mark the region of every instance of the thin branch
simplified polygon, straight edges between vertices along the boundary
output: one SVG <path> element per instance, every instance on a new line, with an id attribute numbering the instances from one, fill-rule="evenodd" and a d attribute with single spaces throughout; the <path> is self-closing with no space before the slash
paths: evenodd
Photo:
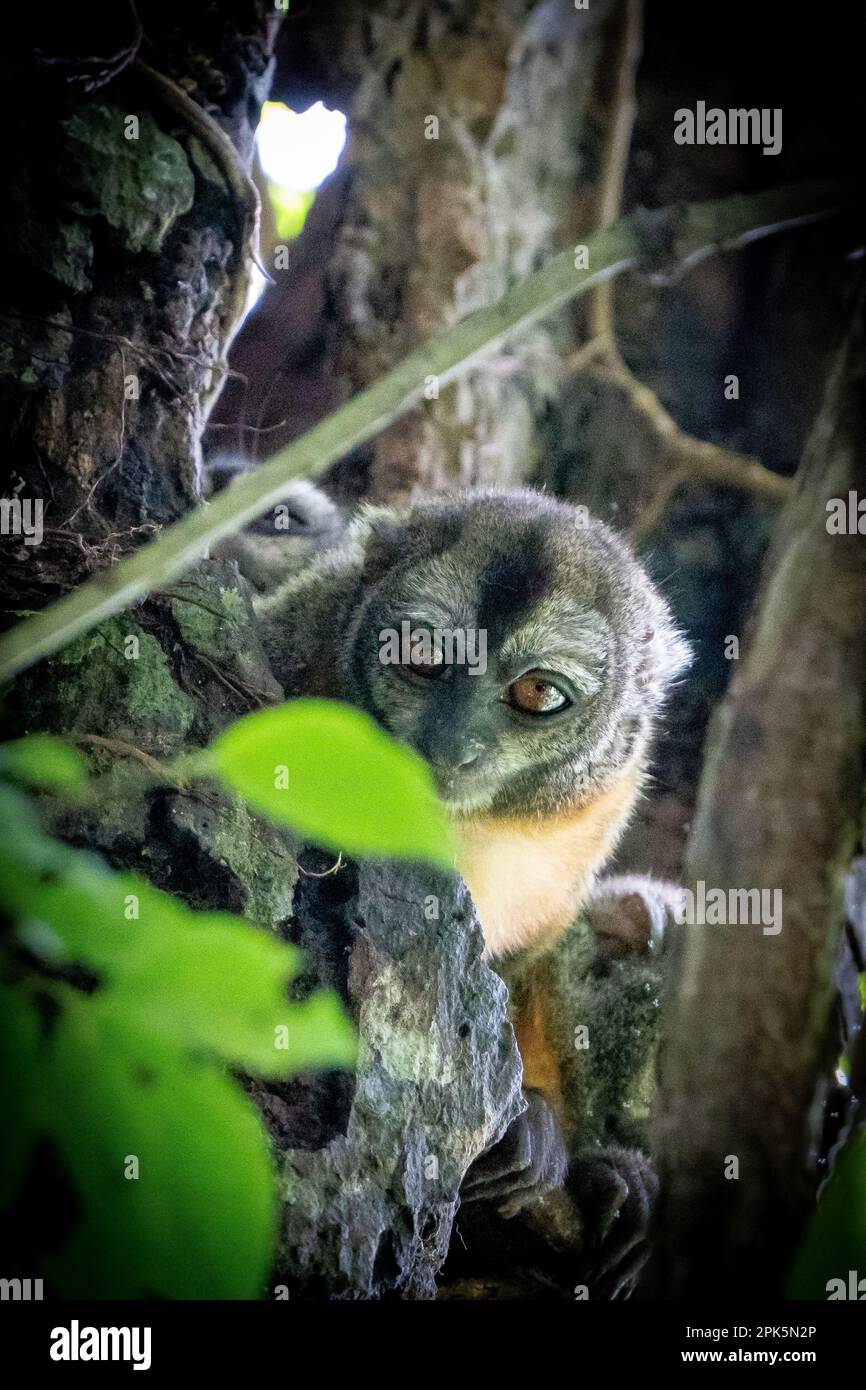
<path id="1" fill-rule="evenodd" d="M 267 426 L 259 426 L 247 424 L 240 420 L 228 422 L 208 422 L 208 431 L 214 431 L 225 430 L 244 431 L 262 435 L 276 431 L 285 427 L 289 420 L 285 418 L 275 423 Z"/>
<path id="2" fill-rule="evenodd" d="M 621 211 L 626 173 L 636 112 L 636 74 L 642 50 L 643 0 L 625 0 L 624 15 L 620 38 L 614 97 L 604 145 L 597 217 L 599 229 L 603 229 L 616 221 Z M 590 302 L 588 318 L 590 340 L 600 339 L 609 354 L 618 361 L 619 356 L 615 343 L 613 319 L 613 282 L 607 281 L 596 288 Z"/>
<path id="3" fill-rule="evenodd" d="M 321 872 L 316 872 L 305 869 L 299 861 L 297 866 L 300 874 L 306 877 L 321 879 L 329 876 L 338 871 L 343 865 L 342 851 L 340 852 L 336 861 L 328 870 Z"/>
<path id="4" fill-rule="evenodd" d="M 117 757 L 130 758 L 140 763 L 158 781 L 167 783 L 177 790 L 184 790 L 184 784 L 175 780 L 168 768 L 143 750 L 127 741 L 93 734 L 80 733 L 68 735 L 71 742 L 84 747 L 90 747 L 106 751 Z"/>
<path id="5" fill-rule="evenodd" d="M 690 467 L 669 468 L 660 481 L 648 503 L 643 507 L 637 520 L 627 531 L 633 545 L 637 546 L 647 537 L 652 534 L 661 521 L 669 504 L 680 489 L 694 479 Z"/>
<path id="6" fill-rule="evenodd" d="M 294 478 L 311 475 L 370 439 L 421 400 L 429 377 L 445 386 L 518 333 L 604 280 L 634 268 L 658 268 L 661 256 L 668 269 L 708 247 L 728 248 L 758 227 L 779 228 L 804 216 L 828 216 L 848 199 L 836 185 L 812 184 L 783 187 L 715 202 L 626 217 L 587 239 L 591 270 L 577 270 L 572 250 L 560 253 L 493 304 L 471 314 L 412 353 L 397 366 L 205 506 L 190 513 L 112 569 L 95 576 L 45 610 L 25 620 L 0 638 L 0 680 L 9 678 L 188 569 L 216 542 L 237 532 L 284 499 Z"/>
<path id="7" fill-rule="evenodd" d="M 608 365 L 604 363 L 590 364 L 583 370 L 586 377 L 625 393 L 630 407 L 640 418 L 643 426 L 658 441 L 664 462 L 664 468 L 656 493 L 630 532 L 633 543 L 644 539 L 659 522 L 667 505 L 679 488 L 695 478 L 735 488 L 746 489 L 757 495 L 779 502 L 789 495 L 793 486 L 793 479 L 772 472 L 752 457 L 691 436 L 681 430 L 652 390 L 637 379 L 626 369 Z"/>
<path id="8" fill-rule="evenodd" d="M 119 438 L 114 460 L 94 481 L 84 499 L 75 510 L 62 524 L 64 528 L 72 526 L 82 511 L 88 509 L 96 492 L 100 486 L 122 463 L 125 444 L 126 420 L 126 361 L 123 348 L 120 346 L 121 372 L 121 415 L 119 427 Z"/>
<path id="9" fill-rule="evenodd" d="M 589 339 L 565 364 L 568 374 L 582 373 L 609 386 L 620 387 L 628 395 L 630 405 L 642 418 L 642 424 L 659 443 L 663 473 L 655 493 L 632 530 L 632 542 L 643 540 L 660 521 L 667 506 L 680 487 L 695 476 L 780 501 L 790 493 L 792 481 L 770 471 L 756 459 L 692 437 L 681 431 L 654 393 L 634 376 L 620 355 L 616 341 L 613 308 L 613 281 L 609 280 L 597 286 L 591 297 L 588 315 Z M 597 220 L 600 230 L 611 224 L 620 214 L 637 106 L 636 97 L 636 76 L 642 50 L 643 0 L 624 0 L 613 101 L 606 136 L 600 176 Z M 682 267 L 689 267 L 704 255 L 697 250 L 682 259 Z M 673 277 L 669 273 L 658 278 L 669 284 Z M 747 231 L 740 240 L 742 245 L 751 238 Z"/>
<path id="10" fill-rule="evenodd" d="M 252 703 L 262 708 L 271 701 L 272 697 L 266 692 L 260 691 L 246 683 L 230 677 L 201 652 L 195 651 L 194 659 L 206 666 L 219 681 L 236 697 L 248 704 Z"/>

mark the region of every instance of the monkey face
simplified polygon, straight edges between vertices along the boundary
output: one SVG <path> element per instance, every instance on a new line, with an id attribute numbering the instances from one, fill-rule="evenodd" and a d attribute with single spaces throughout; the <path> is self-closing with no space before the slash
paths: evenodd
<path id="1" fill-rule="evenodd" d="M 430 764 L 439 793 L 455 817 L 550 811 L 604 788 L 644 749 L 651 716 L 670 678 L 685 666 L 688 650 L 673 628 L 666 606 L 626 547 L 598 522 L 590 522 L 580 510 L 533 492 L 496 490 L 429 502 L 414 508 L 405 519 L 372 513 L 366 546 L 361 597 L 350 630 L 346 673 L 352 696 L 393 735 L 411 745 Z"/>
<path id="2" fill-rule="evenodd" d="M 301 573 L 308 567 L 315 556 L 337 545 L 344 529 L 338 509 L 328 496 L 304 479 L 297 479 L 287 490 L 283 500 L 247 526 L 238 534 L 218 543 L 211 552 L 214 557 L 235 561 L 241 573 L 256 590 L 266 593 L 273 590 L 289 576 Z M 230 456 L 217 456 L 207 467 L 203 481 L 204 496 L 211 496 L 233 485 L 253 468 L 247 461 Z"/>

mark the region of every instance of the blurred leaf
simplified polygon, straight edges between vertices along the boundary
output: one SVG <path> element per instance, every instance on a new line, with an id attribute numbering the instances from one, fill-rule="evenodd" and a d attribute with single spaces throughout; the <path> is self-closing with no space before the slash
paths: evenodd
<path id="1" fill-rule="evenodd" d="M 69 1241 L 48 1260 L 45 1271 L 65 1296 L 251 1298 L 260 1293 L 268 1271 L 277 1209 L 270 1150 L 260 1118 L 224 1065 L 278 1078 L 309 1067 L 350 1065 L 355 1056 L 355 1038 L 336 995 L 322 989 L 300 1003 L 287 999 L 287 984 L 299 969 L 300 952 L 230 914 L 195 913 L 134 874 L 116 874 L 97 858 L 53 840 L 44 833 L 26 798 L 9 785 L 0 787 L 0 811 L 7 819 L 0 850 L 0 910 L 13 924 L 4 941 L 19 947 L 0 956 L 3 971 L 15 985 L 0 987 L 0 1105 L 5 1131 L 0 1198 L 8 1206 L 20 1187 L 35 1140 L 48 1137 L 82 1208 Z M 87 993 L 57 978 L 57 969 L 85 964 L 99 976 Z M 48 1030 L 29 994 L 45 1003 Z M 132 1157 L 140 1165 L 137 1179 L 123 1171 Z M 53 967 L 41 974 L 32 956 Z"/>
<path id="2" fill-rule="evenodd" d="M 5 911 L 23 923 L 40 922 L 51 928 L 54 938 L 63 945 L 67 958 L 99 971 L 128 967 L 136 954 L 152 950 L 160 932 L 170 939 L 194 917 L 179 901 L 159 891 L 134 874 L 115 874 L 97 856 L 70 848 L 45 835 L 26 803 L 16 796 L 11 802 L 6 789 L 0 789 L 0 811 L 21 811 L 0 845 L 0 900 Z M 32 932 L 28 934 L 28 944 L 35 945 Z"/>
<path id="3" fill-rule="evenodd" d="M 51 1129 L 83 1205 L 82 1218 L 62 1251 L 48 1260 L 47 1271 L 67 1297 L 253 1298 L 260 1294 L 269 1268 L 276 1215 L 276 1194 L 268 1144 L 253 1105 L 228 1078 L 208 1067 L 189 1063 L 168 1039 L 128 1015 L 128 1001 L 108 997 L 70 1000 L 55 1028 L 47 1087 Z M 139 1176 L 125 1176 L 136 1159 Z"/>
<path id="4" fill-rule="evenodd" d="M 787 1297 L 794 1299 L 827 1299 L 830 1279 L 842 1279 L 847 1287 L 849 1271 L 858 1272 L 858 1278 L 866 1277 L 866 1130 L 861 1130 L 848 1141 L 837 1160 L 834 1171 L 824 1187 L 806 1235 L 790 1271 L 786 1288 Z"/>
<path id="5" fill-rule="evenodd" d="M 325 994 L 301 1004 L 288 1002 L 286 985 L 300 967 L 300 952 L 230 914 L 195 913 L 135 875 L 114 873 L 95 857 L 52 842 L 31 819 L 26 836 L 29 851 L 24 862 L 16 855 L 20 845 L 0 850 L 0 896 L 5 910 L 25 923 L 18 939 L 54 964 L 59 956 L 97 971 L 131 1012 L 178 1041 L 211 1049 L 225 1059 L 266 1076 L 283 1077 L 299 1067 L 352 1065 L 355 1039 L 336 998 Z M 289 1047 L 275 1044 L 284 1037 L 288 1029 Z"/>
<path id="6" fill-rule="evenodd" d="M 413 751 L 393 741 L 368 716 L 347 705 L 325 700 L 301 699 L 240 718 L 207 749 L 199 766 L 223 779 L 265 815 L 334 850 L 363 856 L 416 859 L 450 867 L 450 834 L 426 765 Z"/>
<path id="7" fill-rule="evenodd" d="M 311 1066 L 350 1066 L 355 1060 L 355 1038 L 336 995 L 319 991 L 304 1003 L 291 1003 L 286 998 L 286 980 L 300 968 L 300 952 L 227 915 L 190 913 L 192 926 L 167 942 L 161 937 L 152 951 L 137 953 L 128 968 L 114 969 L 112 997 L 125 1000 L 158 1031 L 195 1042 L 261 1076 L 280 1077 Z"/>
<path id="8" fill-rule="evenodd" d="M 300 234 L 315 196 L 315 190 L 296 191 L 269 180 L 268 185 L 268 192 L 274 215 L 278 236 L 285 241 L 293 239 Z"/>
<path id="9" fill-rule="evenodd" d="M 87 781 L 87 761 L 80 752 L 59 738 L 46 734 L 33 734 L 21 739 L 0 745 L 0 773 L 33 785 L 72 788 L 81 788 Z"/>
<path id="10" fill-rule="evenodd" d="M 34 1007 L 21 991 L 0 986 L 0 1111 L 4 1121 L 3 1143 L 0 1147 L 0 1207 L 7 1206 L 14 1196 L 24 1175 L 33 1144 L 39 1133 L 38 1105 L 40 1094 L 41 1026 L 39 1017 Z"/>

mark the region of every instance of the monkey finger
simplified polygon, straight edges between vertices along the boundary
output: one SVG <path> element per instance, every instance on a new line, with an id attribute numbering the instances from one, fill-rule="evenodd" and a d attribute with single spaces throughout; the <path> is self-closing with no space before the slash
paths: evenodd
<path id="1" fill-rule="evenodd" d="M 463 1193 L 465 1200 L 494 1200 L 511 1197 L 518 1191 L 537 1192 L 560 1186 L 565 1176 L 567 1161 L 564 1143 L 556 1119 L 547 1103 L 539 1093 L 528 1089 L 526 1093 L 527 1109 L 511 1125 L 502 1140 L 473 1164 L 464 1180 Z"/>
<path id="2" fill-rule="evenodd" d="M 600 1279 L 591 1281 L 592 1290 L 596 1297 L 612 1301 L 630 1297 L 634 1291 L 640 1275 L 648 1260 L 650 1251 L 645 1241 L 637 1240 L 623 1261 Z"/>
<path id="3" fill-rule="evenodd" d="M 650 1227 L 653 1206 L 658 1192 L 658 1179 L 648 1158 L 638 1150 L 614 1148 L 589 1162 L 582 1186 L 583 1197 L 581 1208 L 584 1213 L 593 1211 L 588 1196 L 592 1193 L 597 1204 L 594 1215 L 595 1229 L 588 1223 L 588 1238 L 595 1235 L 592 1245 L 592 1280 L 604 1297 L 617 1297 L 628 1285 L 633 1286 L 648 1254 L 647 1238 Z M 604 1211 L 604 1203 L 612 1194 L 615 1211 Z"/>
<path id="4" fill-rule="evenodd" d="M 529 1167 L 532 1159 L 532 1138 L 529 1126 L 523 1122 L 524 1117 L 520 1116 L 508 1129 L 502 1139 L 473 1163 L 464 1178 L 462 1190 L 465 1196 L 480 1188 L 489 1188 L 498 1181 L 524 1171 Z"/>
<path id="5" fill-rule="evenodd" d="M 582 1160 L 570 1176 L 569 1184 L 577 1201 L 583 1222 L 587 1247 L 598 1248 L 604 1243 L 628 1197 L 629 1189 L 627 1179 L 603 1156 Z"/>

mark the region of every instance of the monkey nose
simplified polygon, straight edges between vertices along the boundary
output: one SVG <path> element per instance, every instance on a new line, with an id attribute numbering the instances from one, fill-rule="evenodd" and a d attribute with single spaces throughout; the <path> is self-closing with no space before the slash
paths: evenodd
<path id="1" fill-rule="evenodd" d="M 455 749 L 450 761 L 452 771 L 458 772 L 469 770 L 479 762 L 484 751 L 484 746 L 479 742 L 474 741 L 461 748 Z"/>
<path id="2" fill-rule="evenodd" d="M 469 772 L 479 763 L 483 751 L 483 746 L 474 742 L 461 747 L 443 750 L 430 759 L 438 780 L 445 786 L 449 786 L 462 774 Z"/>

